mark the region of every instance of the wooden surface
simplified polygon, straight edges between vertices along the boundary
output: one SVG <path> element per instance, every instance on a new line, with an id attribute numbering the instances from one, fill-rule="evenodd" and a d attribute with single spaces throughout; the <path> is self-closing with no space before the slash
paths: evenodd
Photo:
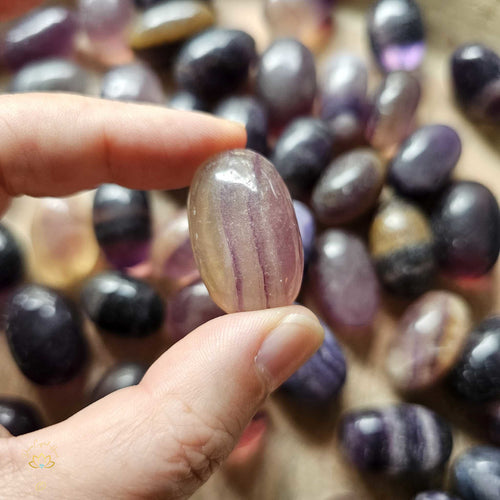
<path id="1" fill-rule="evenodd" d="M 274 396 L 265 404 L 271 420 L 265 448 L 256 461 L 245 467 L 222 468 L 194 497 L 199 500 L 229 499 L 278 500 L 328 500 L 346 492 L 353 492 L 358 499 L 403 500 L 429 485 L 361 475 L 346 464 L 339 452 L 335 436 L 338 416 L 343 410 L 371 405 L 382 405 L 400 399 L 387 382 L 383 368 L 387 345 L 393 333 L 394 323 L 408 303 L 385 297 L 383 310 L 378 316 L 371 338 L 359 339 L 341 339 L 348 359 L 348 379 L 341 397 L 328 411 L 315 412 L 305 406 L 293 405 L 280 396 Z M 462 137 L 464 149 L 456 174 L 460 178 L 472 179 L 485 183 L 500 200 L 500 134 L 495 130 L 477 127 L 466 120 L 455 107 L 450 94 L 448 76 L 448 61 L 450 53 L 457 44 L 470 40 L 484 41 L 500 51 L 498 28 L 500 24 L 500 0 L 449 0 L 445 2 L 421 0 L 428 27 L 430 49 L 422 70 L 424 97 L 419 112 L 419 123 L 444 123 L 455 127 Z M 8 351 L 4 336 L 0 336 L 0 393 L 24 396 L 40 407 L 47 422 L 54 423 L 72 414 L 85 404 L 87 394 L 107 367 L 120 359 L 133 359 L 150 363 L 167 347 L 165 335 L 161 334 L 139 341 L 122 341 L 100 336 L 88 325 L 88 333 L 91 345 L 91 360 L 84 376 L 62 387 L 40 388 L 28 382 L 19 372 Z M 321 61 L 335 50 L 350 50 L 368 58 L 364 18 L 367 2 L 344 0 L 337 8 L 336 29 L 331 46 L 320 55 Z M 222 24 L 247 30 L 258 39 L 259 50 L 265 48 L 270 39 L 261 16 L 261 2 L 249 0 L 220 0 L 215 2 Z M 426 404 L 440 412 L 453 423 L 455 440 L 454 455 L 480 439 L 466 410 L 466 406 L 451 399 L 440 389 L 414 400 Z M 473 306 L 476 322 L 491 312 L 500 312 L 500 268 L 498 264 L 491 276 L 467 285 L 439 283 L 463 293 Z M 17 201 L 8 217 L 28 246 L 26 227 L 33 206 L 28 199 Z M 371 87 L 376 86 L 380 77 L 372 66 Z M 436 477 L 432 486 L 441 486 L 444 477 Z"/>

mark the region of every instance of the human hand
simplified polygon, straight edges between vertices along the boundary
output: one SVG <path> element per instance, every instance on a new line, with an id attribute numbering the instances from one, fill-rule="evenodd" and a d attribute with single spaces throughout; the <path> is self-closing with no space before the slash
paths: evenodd
<path id="1" fill-rule="evenodd" d="M 280 385 L 321 345 L 323 333 L 322 328 L 313 314 L 302 306 L 228 315 L 214 320 L 197 329 L 162 355 L 150 368 L 139 385 L 118 391 L 100 400 L 63 422 L 28 435 L 9 437 L 0 437 L 0 496 L 4 498 L 106 498 L 185 498 L 194 492 L 229 454 L 244 429 L 269 393 Z M 207 158 L 223 150 L 245 146 L 245 133 L 242 127 L 206 115 L 173 111 L 159 107 L 111 102 L 77 96 L 32 94 L 0 97 L 0 204 L 3 210 L 11 197 L 23 194 L 35 196 L 61 196 L 109 182 L 139 189 L 173 189 L 188 185 L 196 167 Z M 57 445 L 57 463 L 51 470 L 50 485 L 35 493 L 36 476 L 26 460 L 25 451 L 36 440 Z M 0 0 L 0 9 L 9 4 Z M 25 1 L 16 6 L 36 3 Z"/>

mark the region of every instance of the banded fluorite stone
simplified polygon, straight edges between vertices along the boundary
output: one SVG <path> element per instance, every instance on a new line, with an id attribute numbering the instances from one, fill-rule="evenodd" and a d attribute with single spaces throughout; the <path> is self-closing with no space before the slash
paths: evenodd
<path id="1" fill-rule="evenodd" d="M 111 393 L 124 388 L 139 384 L 147 370 L 145 366 L 139 363 L 133 362 L 123 362 L 109 368 L 97 383 L 91 395 L 91 401 L 93 402 L 106 396 Z"/>
<path id="2" fill-rule="evenodd" d="M 387 356 L 387 369 L 392 381 L 402 391 L 414 391 L 428 388 L 440 380 L 450 370 L 460 357 L 470 330 L 472 313 L 467 303 L 459 296 L 447 291 L 430 291 L 408 307 L 398 324 L 393 341 Z"/>
<path id="3" fill-rule="evenodd" d="M 384 407 L 355 410 L 346 413 L 340 422 L 340 437 L 341 445 L 349 461 L 361 470 L 395 475 L 402 474 L 422 474 L 436 472 L 446 463 L 451 453 L 453 442 L 450 425 L 437 414 L 422 406 L 411 404 L 396 404 Z"/>
<path id="4" fill-rule="evenodd" d="M 372 51 L 381 69 L 387 72 L 400 70 L 413 71 L 419 67 L 425 55 L 425 30 L 420 10 L 416 0 L 378 0 L 372 8 L 368 17 L 368 29 Z"/>
<path id="5" fill-rule="evenodd" d="M 202 277 L 215 303 L 226 312 L 248 311 L 290 305 L 296 298 L 301 286 L 304 263 L 302 244 L 297 221 L 289 192 L 274 166 L 262 156 L 249 150 L 234 150 L 217 155 L 203 165 L 195 175 L 188 198 L 188 212 L 191 240 L 196 261 Z"/>
<path id="6" fill-rule="evenodd" d="M 14 436 L 24 434 L 35 431 L 43 427 L 43 422 L 38 410 L 29 402 L 19 398 L 4 396 L 0 398 L 0 425 L 4 427 Z"/>
<path id="7" fill-rule="evenodd" d="M 293 200 L 293 204 L 298 224 L 303 246 L 304 254 L 304 258 L 306 266 L 312 256 L 314 249 L 314 245 L 316 234 L 316 224 L 314 215 L 307 205 L 297 200 Z"/>

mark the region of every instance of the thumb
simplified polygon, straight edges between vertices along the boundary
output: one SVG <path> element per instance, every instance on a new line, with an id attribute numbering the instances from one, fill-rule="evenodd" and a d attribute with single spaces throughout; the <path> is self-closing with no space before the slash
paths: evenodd
<path id="1" fill-rule="evenodd" d="M 300 305 L 262 311 L 232 314 L 215 319 L 200 327 L 171 348 L 152 365 L 139 385 L 117 391 L 86 408 L 64 422 L 30 434 L 2 440 L 5 452 L 0 451 L 0 457 L 9 457 L 11 475 L 0 473 L 0 486 L 13 489 L 10 498 L 22 498 L 31 494 L 40 476 L 28 463 L 31 459 L 28 451 L 35 439 L 40 443 L 48 443 L 58 454 L 51 469 L 44 470 L 45 489 L 37 493 L 40 498 L 157 498 L 178 499 L 187 497 L 206 481 L 218 466 L 230 453 L 242 432 L 269 393 L 278 387 L 318 349 L 323 339 L 323 329 L 315 316 Z"/>

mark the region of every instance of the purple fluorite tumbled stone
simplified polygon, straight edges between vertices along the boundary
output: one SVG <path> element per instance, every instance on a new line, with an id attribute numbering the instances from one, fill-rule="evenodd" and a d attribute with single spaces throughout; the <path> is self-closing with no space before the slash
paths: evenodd
<path id="1" fill-rule="evenodd" d="M 313 252 L 316 233 L 316 223 L 313 214 L 307 205 L 297 200 L 293 200 L 293 204 L 299 227 L 304 251 L 304 258 L 306 265 L 309 261 Z"/>
<path id="2" fill-rule="evenodd" d="M 460 500 L 460 499 L 445 492 L 439 491 L 427 491 L 425 492 L 420 493 L 416 496 L 415 496 L 413 500 Z"/>
<path id="3" fill-rule="evenodd" d="M 141 364 L 133 362 L 123 362 L 111 367 L 101 378 L 92 392 L 91 399 L 93 402 L 106 396 L 115 391 L 128 387 L 139 384 L 146 372 L 146 367 Z"/>
<path id="4" fill-rule="evenodd" d="M 346 366 L 346 361 L 341 348 L 330 329 L 323 323 L 325 334 L 324 342 L 317 352 L 282 385 L 282 389 L 296 399 L 313 404 L 324 404 L 330 401 L 337 396 L 345 383 L 347 367 Z"/>
<path id="5" fill-rule="evenodd" d="M 442 195 L 432 217 L 432 222 L 436 243 L 436 254 L 440 268 L 446 273 L 458 277 L 477 277 L 485 274 L 494 266 L 498 259 L 500 248 L 500 214 L 498 202 L 490 190 L 485 186 L 479 183 L 470 181 L 456 181 Z"/>
<path id="6" fill-rule="evenodd" d="M 385 407 L 350 411 L 344 415 L 340 425 L 340 438 L 342 447 L 350 462 L 362 471 L 383 472 L 390 474 L 414 474 L 431 473 L 441 468 L 449 458 L 452 448 L 452 435 L 450 427 L 440 416 L 422 406 L 410 404 L 398 404 Z"/>
<path id="7" fill-rule="evenodd" d="M 208 111 L 209 106 L 201 99 L 189 92 L 185 91 L 178 91 L 171 96 L 168 102 L 168 107 L 178 110 L 189 111 Z"/>
<path id="8" fill-rule="evenodd" d="M 407 196 L 424 196 L 433 194 L 443 188 L 448 181 L 451 174 L 461 155 L 462 147 L 460 138 L 455 130 L 445 125 L 427 125 L 414 132 L 402 145 L 399 151 L 392 161 L 389 172 L 390 181 L 398 191 Z"/>
<path id="9" fill-rule="evenodd" d="M 257 93 L 264 105 L 268 108 L 270 121 L 276 125 L 284 125 L 290 120 L 298 116 L 308 114 L 312 108 L 316 93 L 316 71 L 314 57 L 306 47 L 293 38 L 284 38 L 276 41 L 264 52 L 259 63 L 257 76 L 256 89 Z"/>
<path id="10" fill-rule="evenodd" d="M 0 425 L 4 427 L 14 436 L 24 434 L 35 431 L 43 427 L 43 421 L 37 409 L 29 402 L 19 398 L 9 397 L 0 397 Z"/>
<path id="11" fill-rule="evenodd" d="M 77 17 L 73 11 L 65 8 L 55 6 L 35 10 L 19 20 L 8 30 L 5 36 L 3 50 L 3 58 L 6 65 L 11 69 L 15 70 L 30 62 L 48 57 L 68 55 L 72 51 L 74 38 L 78 27 Z"/>
<path id="12" fill-rule="evenodd" d="M 12 233 L 4 224 L 0 223 L 0 294 L 9 290 L 14 286 L 18 285 L 24 279 L 25 265 L 23 252 Z"/>
<path id="13" fill-rule="evenodd" d="M 310 270 L 311 286 L 322 315 L 330 325 L 338 325 L 339 327 L 361 329 L 371 326 L 379 306 L 379 284 L 374 268 L 365 246 L 361 239 L 344 231 L 338 230 L 328 230 L 316 241 L 316 255 L 311 264 Z"/>
<path id="14" fill-rule="evenodd" d="M 419 67 L 425 54 L 424 27 L 418 3 L 413 0 L 378 0 L 372 8 L 368 17 L 368 28 L 371 46 L 374 56 L 381 69 L 387 72 L 400 70 L 413 71 Z"/>

